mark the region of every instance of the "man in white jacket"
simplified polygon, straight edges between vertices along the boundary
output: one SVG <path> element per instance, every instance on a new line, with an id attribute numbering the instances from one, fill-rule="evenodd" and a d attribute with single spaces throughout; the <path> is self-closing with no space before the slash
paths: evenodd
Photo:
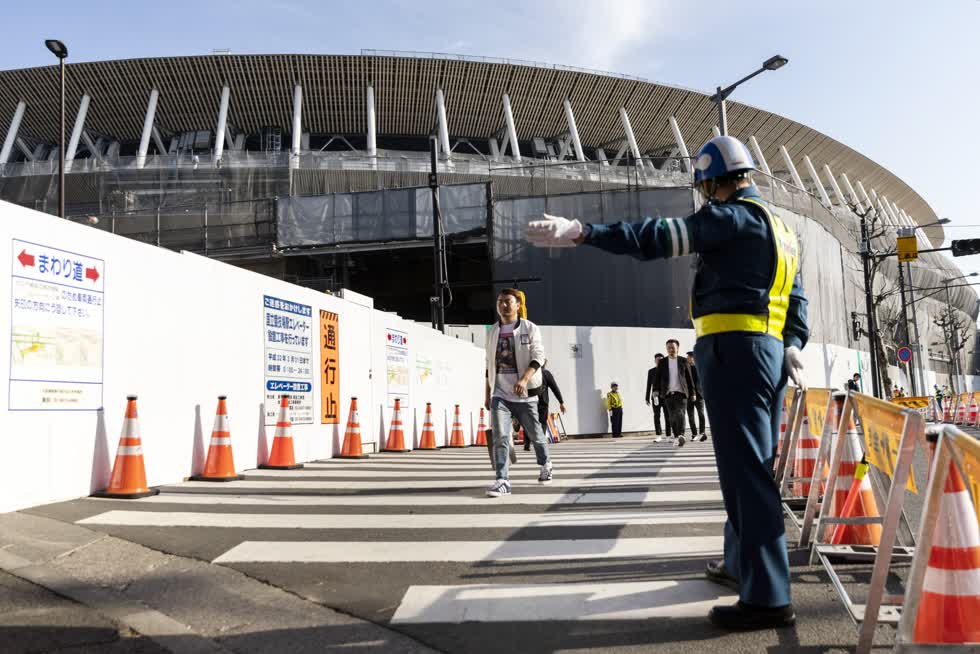
<path id="1" fill-rule="evenodd" d="M 498 294 L 496 306 L 499 319 L 490 329 L 486 349 L 487 370 L 486 405 L 490 413 L 495 454 L 496 480 L 486 491 L 487 496 L 496 497 L 511 494 L 511 485 L 508 478 L 512 440 L 512 418 L 516 418 L 534 447 L 538 464 L 542 467 L 537 481 L 544 484 L 552 481 L 552 470 L 547 441 L 537 415 L 538 396 L 542 389 L 541 365 L 546 359 L 539 328 L 535 324 L 519 316 L 521 297 L 516 289 L 504 289 Z"/>

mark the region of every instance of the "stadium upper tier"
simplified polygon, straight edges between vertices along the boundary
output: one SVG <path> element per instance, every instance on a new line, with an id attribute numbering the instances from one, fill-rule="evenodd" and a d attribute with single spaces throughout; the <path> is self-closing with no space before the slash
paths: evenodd
<path id="1" fill-rule="evenodd" d="M 216 55 L 91 62 L 67 65 L 67 172 L 130 167 L 159 167 L 191 162 L 196 166 L 289 165 L 294 168 L 325 167 L 320 159 L 341 158 L 383 167 L 394 158 L 423 165 L 429 137 L 438 136 L 442 157 L 471 168 L 477 160 L 499 164 L 589 160 L 599 166 L 649 158 L 646 165 L 684 176 L 690 162 L 683 160 L 711 136 L 718 115 L 707 94 L 627 76 L 531 62 L 418 53 L 363 51 L 361 55 Z M 728 102 L 729 133 L 750 143 L 761 164 L 788 184 L 805 188 L 828 206 L 871 202 L 897 226 L 935 223 L 937 215 L 922 197 L 895 175 L 862 154 L 806 125 L 749 105 Z M 58 66 L 0 71 L 0 134 L 4 135 L 0 169 L 5 177 L 50 174 L 57 155 L 59 102 Z M 934 244 L 943 241 L 942 228 L 936 225 L 923 230 Z"/>

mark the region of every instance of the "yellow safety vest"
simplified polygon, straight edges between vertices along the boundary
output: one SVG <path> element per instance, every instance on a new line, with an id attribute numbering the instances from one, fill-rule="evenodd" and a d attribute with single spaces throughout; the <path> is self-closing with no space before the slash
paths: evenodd
<path id="1" fill-rule="evenodd" d="M 778 217 L 773 215 L 761 202 L 751 198 L 740 198 L 736 201 L 750 203 L 762 209 L 769 223 L 773 236 L 773 245 L 776 264 L 769 290 L 769 300 L 766 314 L 739 314 L 717 313 L 704 315 L 693 319 L 696 337 L 728 332 L 754 332 L 768 334 L 782 341 L 789 306 L 790 296 L 799 264 L 799 250 L 796 236 Z"/>
<path id="2" fill-rule="evenodd" d="M 609 409 L 622 408 L 622 401 L 618 392 L 609 392 L 607 395 L 607 408 Z"/>

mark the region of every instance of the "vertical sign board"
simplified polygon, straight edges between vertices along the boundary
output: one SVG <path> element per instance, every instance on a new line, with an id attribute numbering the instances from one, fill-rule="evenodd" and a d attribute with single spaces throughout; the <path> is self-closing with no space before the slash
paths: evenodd
<path id="1" fill-rule="evenodd" d="M 409 400 L 409 388 L 410 380 L 408 346 L 408 339 L 406 334 L 397 330 L 386 329 L 386 361 L 387 383 L 387 403 L 389 407 L 393 407 L 396 399 L 400 400 L 402 406 L 407 408 Z"/>
<path id="2" fill-rule="evenodd" d="M 310 306 L 264 295 L 263 307 L 264 317 L 263 321 L 265 349 L 265 425 L 274 425 L 277 421 L 280 398 L 284 394 L 289 395 L 291 420 L 293 424 L 314 424 L 312 363 L 313 329 L 312 311 Z"/>
<path id="3" fill-rule="evenodd" d="M 12 239 L 11 299 L 11 341 L 8 406 L 10 410 L 96 410 L 102 407 L 105 263 L 102 259 L 35 243 Z"/>
<path id="4" fill-rule="evenodd" d="M 339 317 L 336 313 L 320 310 L 320 379 L 321 407 L 320 418 L 321 424 L 339 424 L 339 403 L 340 391 L 339 368 Z"/>

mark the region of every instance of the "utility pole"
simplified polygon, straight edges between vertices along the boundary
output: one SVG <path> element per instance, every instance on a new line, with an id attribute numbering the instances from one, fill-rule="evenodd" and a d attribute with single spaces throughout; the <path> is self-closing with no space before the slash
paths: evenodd
<path id="1" fill-rule="evenodd" d="M 918 380 L 918 385 L 921 389 L 922 394 L 927 395 L 928 393 L 924 379 L 923 370 L 923 350 L 919 330 L 914 295 L 914 286 L 911 268 L 911 263 L 905 262 L 906 270 L 909 282 L 909 304 L 911 309 L 914 341 L 913 350 L 916 364 L 913 370 L 913 377 L 917 372 Z"/>
<path id="2" fill-rule="evenodd" d="M 911 339 L 909 331 L 909 319 L 905 297 L 905 292 L 904 271 L 902 263 L 898 262 L 898 277 L 903 326 L 904 346 L 911 346 Z M 907 369 L 911 384 L 911 390 L 913 395 L 918 395 L 917 387 L 918 387 L 914 372 L 914 366 L 917 359 L 913 351 L 914 360 L 909 361 Z"/>
<path id="3" fill-rule="evenodd" d="M 859 251 L 862 261 L 864 288 L 868 321 L 867 330 L 869 345 L 873 395 L 877 398 L 881 398 L 876 347 L 875 343 L 876 331 L 872 293 L 870 286 L 870 258 L 867 223 L 865 214 L 860 216 L 860 240 Z"/>
<path id="4" fill-rule="evenodd" d="M 445 273 L 443 266 L 444 256 L 444 245 L 442 233 L 441 214 L 437 165 L 437 143 L 436 138 L 433 134 L 430 138 L 430 158 L 431 170 L 429 176 L 429 186 L 432 192 L 433 240 L 434 273 L 433 294 L 430 298 L 432 322 L 433 328 L 445 333 L 445 306 L 444 301 Z"/>

